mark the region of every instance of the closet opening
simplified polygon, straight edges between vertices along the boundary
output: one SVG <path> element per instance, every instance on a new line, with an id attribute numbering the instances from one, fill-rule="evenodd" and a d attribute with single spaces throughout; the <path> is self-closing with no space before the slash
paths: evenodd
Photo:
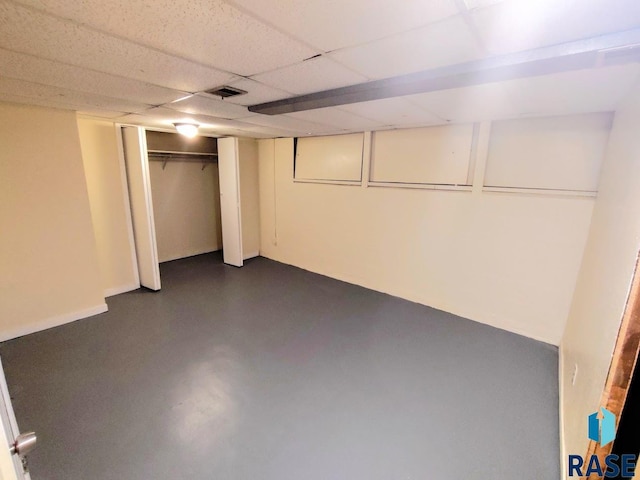
<path id="1" fill-rule="evenodd" d="M 241 268 L 245 259 L 259 255 L 260 237 L 259 216 L 257 144 L 254 139 L 240 139 L 233 137 L 218 138 L 199 136 L 190 139 L 174 133 L 150 130 L 141 127 L 119 125 L 126 171 L 134 244 L 132 253 L 136 258 L 141 285 L 152 290 L 161 290 L 159 263 L 211 252 L 222 249 L 224 263 Z"/>
<path id="2" fill-rule="evenodd" d="M 216 138 L 199 136 L 188 138 L 178 134 L 156 131 L 146 130 L 146 136 L 152 201 L 159 263 L 222 250 L 222 232 L 217 142 Z"/>

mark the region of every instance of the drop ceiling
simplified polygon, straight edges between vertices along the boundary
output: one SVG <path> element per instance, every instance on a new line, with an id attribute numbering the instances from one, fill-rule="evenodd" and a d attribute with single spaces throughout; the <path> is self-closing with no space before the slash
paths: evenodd
<path id="1" fill-rule="evenodd" d="M 198 121 L 204 134 L 257 137 L 316 135 L 529 116 L 554 115 L 614 110 L 639 79 L 640 69 L 637 62 L 405 96 L 271 116 L 249 112 L 248 106 L 416 72 L 640 27 L 640 3 L 636 0 L 406 0 L 397 3 L 386 0 L 193 0 L 189 2 L 154 0 L 16 0 L 0 0 L 0 101 L 72 109 L 89 116 L 169 130 L 173 121 Z M 202 92 L 225 84 L 249 93 L 223 100 Z"/>

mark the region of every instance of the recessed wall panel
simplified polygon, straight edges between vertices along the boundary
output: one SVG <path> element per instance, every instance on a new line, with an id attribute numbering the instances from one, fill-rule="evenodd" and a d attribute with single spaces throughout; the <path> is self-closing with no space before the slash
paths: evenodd
<path id="1" fill-rule="evenodd" d="M 338 181 L 361 182 L 363 143 L 363 133 L 342 135 L 317 137 L 299 138 L 297 142 L 294 177 L 297 180 Z"/>
<path id="2" fill-rule="evenodd" d="M 393 183 L 428 184 L 463 185 L 468 184 L 469 170 L 473 133 L 473 124 L 462 124 L 409 129 L 378 131 L 373 134 L 372 158 L 370 182 Z"/>
<path id="3" fill-rule="evenodd" d="M 589 114 L 512 120 L 493 122 L 484 185 L 488 187 L 500 187 L 582 191 L 597 191 L 600 171 L 606 148 L 613 117 L 612 113 L 593 113 Z"/>

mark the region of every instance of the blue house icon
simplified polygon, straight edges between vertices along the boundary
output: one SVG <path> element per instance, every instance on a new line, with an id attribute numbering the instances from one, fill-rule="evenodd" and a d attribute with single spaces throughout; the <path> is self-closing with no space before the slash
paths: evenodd
<path id="1" fill-rule="evenodd" d="M 605 446 L 614 440 L 616 434 L 615 430 L 616 416 L 605 408 L 601 408 L 602 415 L 602 419 L 598 419 L 598 411 L 588 416 L 588 438 L 596 442 L 599 442 L 601 446 Z"/>

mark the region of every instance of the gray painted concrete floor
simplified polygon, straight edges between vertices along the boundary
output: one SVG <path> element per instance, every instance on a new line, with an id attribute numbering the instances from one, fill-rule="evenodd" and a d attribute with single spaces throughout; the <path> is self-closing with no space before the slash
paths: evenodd
<path id="1" fill-rule="evenodd" d="M 260 258 L 249 261 L 242 270 L 223 265 L 217 253 L 162 264 L 162 292 L 140 290 L 108 299 L 109 313 L 3 343 L 0 351 L 21 430 L 36 430 L 40 446 L 30 457 L 33 480 L 221 479 L 262 480 L 558 479 L 557 352 L 553 347 L 423 306 Z"/>

